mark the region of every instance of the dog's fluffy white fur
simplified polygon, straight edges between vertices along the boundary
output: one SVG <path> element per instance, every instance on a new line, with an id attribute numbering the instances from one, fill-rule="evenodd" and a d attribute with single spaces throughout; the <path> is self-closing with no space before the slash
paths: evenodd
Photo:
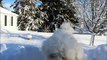
<path id="1" fill-rule="evenodd" d="M 46 60 L 85 60 L 85 58 L 83 50 L 80 45 L 81 44 L 77 43 L 76 39 L 72 36 L 73 29 L 71 28 L 70 23 L 63 23 L 60 29 L 55 32 L 48 40 L 44 41 L 42 48 L 45 56 L 46 58 Z"/>

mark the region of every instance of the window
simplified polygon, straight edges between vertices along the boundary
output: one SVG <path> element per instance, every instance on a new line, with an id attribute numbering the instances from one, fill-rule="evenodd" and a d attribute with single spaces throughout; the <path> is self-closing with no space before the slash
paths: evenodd
<path id="1" fill-rule="evenodd" d="M 7 16 L 5 14 L 5 18 L 4 16 L 5 20 L 4 24 L 5 22 L 5 26 L 7 26 Z"/>
<path id="2" fill-rule="evenodd" d="M 13 26 L 13 15 L 11 18 L 11 26 Z"/>

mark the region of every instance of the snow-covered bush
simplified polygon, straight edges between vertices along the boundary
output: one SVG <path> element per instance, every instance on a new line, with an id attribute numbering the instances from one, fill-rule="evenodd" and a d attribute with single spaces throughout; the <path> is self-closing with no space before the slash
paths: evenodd
<path id="1" fill-rule="evenodd" d="M 47 40 L 44 42 L 42 47 L 46 60 L 85 60 L 85 56 L 83 50 L 80 45 L 81 44 L 77 43 L 76 39 L 72 36 L 73 30 L 70 25 L 70 23 L 65 23 L 63 24 L 62 24 L 61 28 L 54 33 L 53 36 L 52 36 Z"/>

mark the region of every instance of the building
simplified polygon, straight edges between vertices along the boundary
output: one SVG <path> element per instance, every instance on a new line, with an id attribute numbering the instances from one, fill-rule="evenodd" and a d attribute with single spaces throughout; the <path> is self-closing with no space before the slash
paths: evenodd
<path id="1" fill-rule="evenodd" d="M 18 15 L 12 12 L 1 7 L 0 8 L 0 29 L 4 29 L 8 31 L 17 31 L 18 29 L 17 25 L 17 21 Z"/>

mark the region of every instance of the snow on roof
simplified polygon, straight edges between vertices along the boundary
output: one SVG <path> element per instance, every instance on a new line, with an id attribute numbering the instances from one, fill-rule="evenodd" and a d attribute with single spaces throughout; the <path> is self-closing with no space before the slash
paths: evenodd
<path id="1" fill-rule="evenodd" d="M 0 7 L 0 14 L 3 13 L 1 14 L 11 15 L 18 16 L 18 15 L 4 8 Z"/>

